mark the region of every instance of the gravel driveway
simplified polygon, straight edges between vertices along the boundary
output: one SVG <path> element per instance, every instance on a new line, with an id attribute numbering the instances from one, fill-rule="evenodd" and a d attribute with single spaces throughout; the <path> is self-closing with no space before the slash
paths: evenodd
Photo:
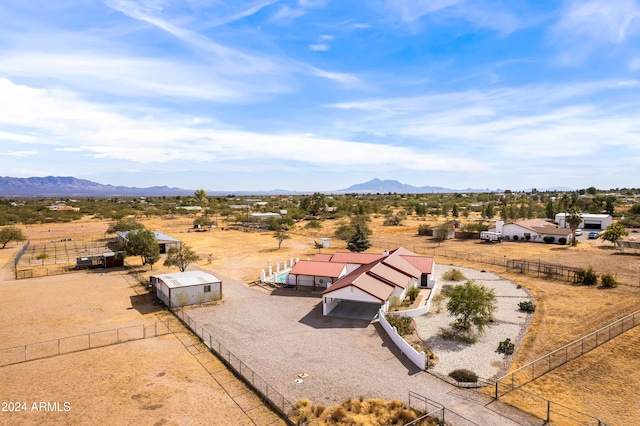
<path id="1" fill-rule="evenodd" d="M 323 316 L 320 296 L 291 290 L 279 290 L 271 293 L 222 276 L 224 284 L 224 302 L 215 306 L 196 307 L 187 309 L 188 314 L 247 365 L 291 401 L 309 398 L 313 403 L 328 406 L 353 397 L 396 399 L 407 400 L 409 390 L 417 392 L 482 425 L 542 424 L 540 422 L 512 421 L 499 414 L 493 405 L 488 407 L 454 395 L 455 388 L 430 374 L 420 370 L 401 354 L 377 322 Z M 466 368 L 481 364 L 488 354 L 476 349 L 475 358 L 470 355 L 475 351 L 463 354 Z M 455 364 L 445 360 L 443 351 L 440 364 L 446 370 Z M 308 375 L 301 384 L 293 382 L 303 372 Z M 493 343 L 488 343 L 487 352 L 496 352 Z M 424 337 L 428 336 L 424 323 L 421 329 Z M 497 318 L 506 320 L 510 318 L 501 314 Z M 471 278 L 471 272 L 464 270 L 466 276 Z M 479 368 L 472 368 L 479 373 Z"/>

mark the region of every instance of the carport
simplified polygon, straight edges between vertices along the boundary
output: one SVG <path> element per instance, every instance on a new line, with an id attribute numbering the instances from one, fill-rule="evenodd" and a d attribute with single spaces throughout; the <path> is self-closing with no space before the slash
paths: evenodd
<path id="1" fill-rule="evenodd" d="M 338 302 L 335 306 L 327 315 L 335 317 L 357 319 L 370 321 L 376 318 L 381 307 L 381 303 L 371 303 L 348 300 L 338 300 Z"/>

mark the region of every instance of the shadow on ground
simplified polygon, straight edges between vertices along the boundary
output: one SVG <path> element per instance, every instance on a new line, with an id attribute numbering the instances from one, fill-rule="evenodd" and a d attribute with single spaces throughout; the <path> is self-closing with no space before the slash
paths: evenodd
<path id="1" fill-rule="evenodd" d="M 349 318 L 345 318 L 329 316 L 324 316 L 322 313 L 322 303 L 318 303 L 309 313 L 299 320 L 299 323 L 307 325 L 316 329 L 335 328 L 365 328 L 370 324 L 371 320 L 364 320 Z"/>
<path id="2" fill-rule="evenodd" d="M 146 293 L 137 295 L 130 297 L 131 304 L 134 310 L 135 309 L 141 314 L 146 314 L 158 312 L 164 310 L 164 307 L 153 293 Z"/>

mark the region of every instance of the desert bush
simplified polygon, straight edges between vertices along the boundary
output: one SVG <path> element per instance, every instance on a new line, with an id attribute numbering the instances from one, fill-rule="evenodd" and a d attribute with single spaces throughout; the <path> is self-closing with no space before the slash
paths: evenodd
<path id="1" fill-rule="evenodd" d="M 519 307 L 521 311 L 530 312 L 535 312 L 536 306 L 533 302 L 526 300 L 528 301 L 522 301 L 519 303 Z"/>
<path id="2" fill-rule="evenodd" d="M 469 332 L 462 332 L 459 330 L 452 328 L 447 328 L 441 327 L 438 334 L 442 339 L 449 340 L 457 340 L 469 344 L 473 344 L 477 341 L 477 337 Z"/>
<path id="3" fill-rule="evenodd" d="M 413 332 L 413 328 L 412 319 L 409 317 L 403 317 L 398 315 L 392 314 L 387 314 L 385 317 L 391 326 L 395 327 L 399 335 L 402 336 L 409 334 Z"/>
<path id="4" fill-rule="evenodd" d="M 519 239 L 520 238 L 516 235 L 515 235 L 511 238 L 515 241 L 518 241 Z"/>
<path id="5" fill-rule="evenodd" d="M 547 243 L 553 243 L 555 241 L 555 237 L 551 236 L 544 236 L 543 239 L 544 242 Z M 565 242 L 566 244 L 566 241 Z"/>
<path id="6" fill-rule="evenodd" d="M 178 294 L 177 293 L 176 299 L 178 306 L 182 307 L 183 306 L 190 302 L 190 297 L 186 292 L 182 292 Z"/>
<path id="7" fill-rule="evenodd" d="M 407 291 L 407 295 L 410 299 L 411 301 L 415 301 L 415 300 L 420 293 L 420 288 L 413 286 Z"/>
<path id="8" fill-rule="evenodd" d="M 402 300 L 397 296 L 392 296 L 390 300 L 390 306 L 393 308 L 400 306 L 402 304 Z"/>
<path id="9" fill-rule="evenodd" d="M 612 274 L 607 273 L 602 275 L 600 279 L 602 287 L 609 288 L 614 288 L 618 286 L 618 283 L 615 278 Z"/>
<path id="10" fill-rule="evenodd" d="M 577 282 L 586 285 L 596 285 L 598 280 L 598 275 L 590 265 L 587 269 L 583 268 L 579 268 L 576 272 L 576 276 Z"/>
<path id="11" fill-rule="evenodd" d="M 498 350 L 498 352 L 503 353 L 508 355 L 513 354 L 515 345 L 510 341 L 510 338 L 508 338 L 503 341 L 499 343 Z"/>
<path id="12" fill-rule="evenodd" d="M 466 279 L 466 278 L 463 273 L 460 270 L 453 268 L 443 273 L 442 278 L 446 280 L 455 281 L 461 281 Z"/>
<path id="13" fill-rule="evenodd" d="M 441 291 L 441 295 L 442 293 L 445 297 L 449 297 L 454 286 L 447 284 L 446 284 L 442 286 Z"/>
<path id="14" fill-rule="evenodd" d="M 478 375 L 472 371 L 467 369 L 457 369 L 450 372 L 449 376 L 459 382 L 474 383 L 478 381 Z"/>
<path id="15" fill-rule="evenodd" d="M 426 224 L 422 224 L 418 226 L 418 235 L 422 235 L 424 236 L 428 235 L 430 230 L 432 229 L 430 225 Z"/>
<path id="16" fill-rule="evenodd" d="M 432 300 L 434 304 L 437 313 L 441 313 L 443 303 L 446 298 L 445 294 L 439 293 L 435 295 L 434 295 Z"/>
<path id="17" fill-rule="evenodd" d="M 303 227 L 306 229 L 320 229 L 323 227 L 322 223 L 318 220 L 311 220 Z"/>
<path id="18" fill-rule="evenodd" d="M 562 245 L 565 245 L 567 243 L 567 239 L 565 237 L 561 237 L 558 239 L 558 243 Z"/>

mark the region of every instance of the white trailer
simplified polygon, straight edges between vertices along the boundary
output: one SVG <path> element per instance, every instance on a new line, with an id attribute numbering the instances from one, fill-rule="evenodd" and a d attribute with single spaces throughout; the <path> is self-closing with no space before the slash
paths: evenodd
<path id="1" fill-rule="evenodd" d="M 480 234 L 480 239 L 484 241 L 491 242 L 502 242 L 502 236 L 501 232 L 483 231 Z"/>

